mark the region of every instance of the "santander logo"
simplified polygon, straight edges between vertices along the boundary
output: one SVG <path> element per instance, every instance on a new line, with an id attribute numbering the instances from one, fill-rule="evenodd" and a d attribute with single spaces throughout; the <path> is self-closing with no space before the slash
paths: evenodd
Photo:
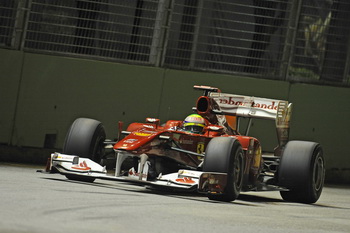
<path id="1" fill-rule="evenodd" d="M 241 100 L 244 98 L 236 98 L 230 97 L 228 98 L 220 98 L 216 99 L 219 105 L 223 105 L 240 106 L 244 106 L 245 104 L 243 103 L 246 103 Z M 277 110 L 279 104 L 274 101 L 265 101 L 263 102 L 252 102 L 250 107 L 257 108 L 272 110 Z"/>

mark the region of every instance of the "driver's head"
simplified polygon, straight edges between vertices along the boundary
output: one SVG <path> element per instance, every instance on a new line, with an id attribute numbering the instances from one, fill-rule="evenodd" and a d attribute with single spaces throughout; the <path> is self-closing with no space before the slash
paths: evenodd
<path id="1" fill-rule="evenodd" d="M 184 130 L 192 133 L 196 133 L 198 134 L 203 132 L 205 125 L 205 121 L 203 117 L 197 114 L 192 114 L 188 116 L 187 116 L 184 121 L 183 126 L 184 126 Z"/>

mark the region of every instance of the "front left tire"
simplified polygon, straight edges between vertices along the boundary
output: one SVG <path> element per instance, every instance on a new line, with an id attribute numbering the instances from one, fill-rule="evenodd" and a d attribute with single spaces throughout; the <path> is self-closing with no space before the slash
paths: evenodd
<path id="1" fill-rule="evenodd" d="M 106 136 L 104 127 L 101 122 L 93 119 L 85 118 L 77 118 L 72 124 L 66 135 L 65 141 L 62 152 L 65 154 L 74 155 L 84 158 L 88 158 L 98 163 L 100 163 L 104 155 L 104 143 Z M 71 180 L 74 180 L 86 182 L 93 182 L 96 178 L 83 175 L 67 174 L 66 177 Z"/>
<path id="2" fill-rule="evenodd" d="M 66 135 L 65 142 L 63 148 L 63 153 L 65 154 L 76 155 L 80 157 L 88 158 L 100 164 L 102 158 L 104 154 L 104 142 L 106 138 L 106 135 L 104 127 L 101 122 L 93 119 L 85 118 L 77 118 L 72 124 Z"/>

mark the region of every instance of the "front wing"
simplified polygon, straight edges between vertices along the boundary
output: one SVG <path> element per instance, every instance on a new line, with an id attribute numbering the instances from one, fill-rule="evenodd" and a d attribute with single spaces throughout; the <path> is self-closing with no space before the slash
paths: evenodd
<path id="1" fill-rule="evenodd" d="M 76 177 L 81 177 L 81 180 L 87 180 L 85 178 L 110 180 L 133 183 L 134 184 L 142 186 L 175 190 L 190 191 L 196 191 L 207 193 L 212 191 L 213 183 L 218 184 L 222 184 L 222 181 L 218 180 L 212 180 L 208 183 L 208 174 L 214 174 L 212 173 L 205 173 L 200 171 L 188 170 L 179 170 L 178 172 L 164 175 L 160 174 L 157 179 L 151 181 L 147 181 L 147 174 L 138 174 L 133 168 L 129 170 L 128 176 L 116 176 L 108 174 L 106 168 L 95 162 L 87 158 L 82 158 L 75 156 L 58 153 L 52 153 L 50 161 L 47 170 L 52 171 L 57 171 L 61 174 L 67 176 L 73 175 Z M 215 185 L 215 193 L 223 192 L 224 186 Z M 226 180 L 226 173 L 215 177 Z M 200 184 L 200 187 L 197 185 Z"/>

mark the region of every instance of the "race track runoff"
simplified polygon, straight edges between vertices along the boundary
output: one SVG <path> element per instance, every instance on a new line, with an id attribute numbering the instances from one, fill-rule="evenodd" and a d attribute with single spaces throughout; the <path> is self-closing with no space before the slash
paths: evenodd
<path id="1" fill-rule="evenodd" d="M 133 232 L 168 233 L 175 232 L 206 233 L 221 232 L 280 232 L 349 232 L 350 226 L 349 216 L 350 210 L 350 187 L 341 186 L 325 187 L 323 192 L 318 202 L 312 205 L 284 202 L 278 192 L 254 192 L 242 193 L 237 201 L 226 203 L 211 201 L 204 196 L 194 193 L 170 193 L 151 190 L 141 187 L 128 184 L 102 180 L 97 180 L 93 183 L 86 183 L 67 180 L 64 176 L 57 174 L 43 174 L 35 171 L 44 167 L 16 164 L 0 163 L 0 178 L 1 182 L 0 203 L 0 232 L 38 232 L 105 232 Z"/>

